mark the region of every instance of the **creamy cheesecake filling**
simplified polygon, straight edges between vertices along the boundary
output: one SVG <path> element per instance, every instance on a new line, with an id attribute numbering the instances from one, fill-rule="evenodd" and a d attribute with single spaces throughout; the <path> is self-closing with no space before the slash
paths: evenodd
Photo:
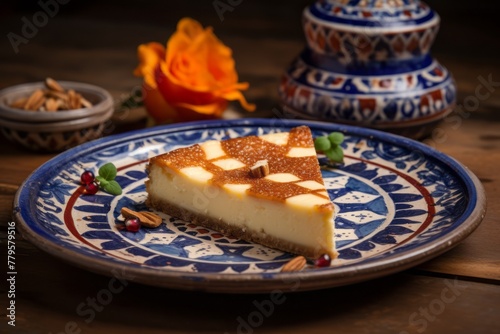
<path id="1" fill-rule="evenodd" d="M 320 206 L 313 208 L 301 205 L 300 200 L 287 202 L 267 200 L 246 195 L 249 185 L 239 184 L 227 184 L 222 187 L 213 186 L 206 182 L 210 175 L 203 174 L 191 175 L 189 179 L 180 173 L 164 167 L 152 165 L 149 171 L 149 180 L 147 184 L 147 190 L 152 201 L 171 203 L 195 214 L 209 217 L 238 228 L 244 233 L 255 233 L 284 240 L 307 250 L 306 253 L 316 256 L 326 252 L 335 257 L 333 229 L 333 211 L 321 210 Z M 188 173 L 197 173 L 191 168 Z"/>

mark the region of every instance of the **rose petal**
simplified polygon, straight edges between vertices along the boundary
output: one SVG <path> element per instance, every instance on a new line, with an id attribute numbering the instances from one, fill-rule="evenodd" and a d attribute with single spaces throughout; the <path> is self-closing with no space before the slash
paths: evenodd
<path id="1" fill-rule="evenodd" d="M 177 25 L 177 31 L 186 35 L 192 39 L 193 39 L 204 30 L 201 24 L 197 21 L 191 18 L 186 17 L 180 20 Z"/>
<path id="2" fill-rule="evenodd" d="M 166 62 L 163 68 L 164 73 L 169 76 L 171 81 L 198 91 L 202 91 L 219 89 L 237 82 L 237 75 L 231 49 L 224 45 L 213 33 L 212 28 L 200 29 L 201 25 L 195 21 L 191 20 L 180 20 L 182 21 L 178 26 L 178 31 L 172 36 L 167 44 Z M 188 35 L 183 32 L 189 31 Z M 191 24 L 195 25 L 192 27 L 188 26 Z"/>
<path id="3" fill-rule="evenodd" d="M 142 90 L 144 104 L 150 115 L 158 124 L 164 123 L 173 122 L 177 120 L 179 116 L 177 111 L 165 101 L 162 94 L 156 89 L 144 83 Z"/>
<path id="4" fill-rule="evenodd" d="M 165 64 L 161 64 L 156 68 L 155 75 L 155 79 L 159 90 L 167 101 L 172 105 L 176 105 L 180 103 L 186 103 L 196 105 L 204 105 L 213 103 L 215 98 L 216 98 L 212 92 L 208 90 L 199 90 L 195 87 L 187 87 L 183 85 L 178 85 L 171 79 L 171 75 L 167 75 L 163 69 Z"/>
<path id="5" fill-rule="evenodd" d="M 139 76 L 143 76 L 146 83 L 149 87 L 156 88 L 156 82 L 154 76 L 154 70 L 158 65 L 165 55 L 165 49 L 161 44 L 154 42 L 139 45 L 138 50 L 138 56 L 140 63 L 134 71 L 134 75 Z"/>
<path id="6" fill-rule="evenodd" d="M 225 101 L 221 101 L 220 103 L 216 103 L 203 105 L 194 105 L 186 103 L 180 103 L 176 105 L 176 106 L 192 110 L 202 114 L 215 114 L 216 116 L 220 116 L 227 106 L 227 102 Z"/>
<path id="7" fill-rule="evenodd" d="M 225 93 L 220 95 L 224 99 L 232 101 L 237 100 L 245 110 L 250 111 L 255 111 L 256 107 L 256 105 L 255 104 L 251 104 L 247 102 L 244 96 L 241 92 L 236 90 L 237 91 L 233 91 Z"/>

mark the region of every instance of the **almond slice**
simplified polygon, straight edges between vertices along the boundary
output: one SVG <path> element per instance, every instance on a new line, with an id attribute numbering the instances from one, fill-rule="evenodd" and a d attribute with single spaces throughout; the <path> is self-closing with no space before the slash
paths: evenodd
<path id="1" fill-rule="evenodd" d="M 71 109 L 73 108 L 73 105 L 74 97 L 76 93 L 74 90 L 70 89 L 69 91 L 68 89 L 67 96 L 68 96 L 67 103 L 68 108 Z"/>
<path id="2" fill-rule="evenodd" d="M 45 96 L 44 98 L 43 96 L 41 99 L 37 101 L 38 102 L 33 105 L 34 110 L 33 108 L 33 110 L 38 111 L 40 111 L 44 104 L 46 100 Z"/>
<path id="3" fill-rule="evenodd" d="M 91 102 L 86 99 L 82 96 L 81 99 L 81 105 L 85 108 L 91 108 L 93 106 Z"/>
<path id="4" fill-rule="evenodd" d="M 79 109 L 81 106 L 81 95 L 75 92 L 74 90 L 70 89 L 68 92 L 68 105 L 69 109 Z"/>
<path id="5" fill-rule="evenodd" d="M 294 272 L 301 271 L 306 265 L 306 258 L 303 256 L 297 256 L 291 260 L 282 267 L 281 272 Z"/>
<path id="6" fill-rule="evenodd" d="M 260 160 L 255 163 L 250 169 L 252 176 L 256 178 L 261 178 L 267 176 L 269 173 L 269 165 L 267 160 Z"/>
<path id="7" fill-rule="evenodd" d="M 52 97 L 60 100 L 67 101 L 68 99 L 68 95 L 65 93 L 55 91 L 47 90 L 46 89 L 45 93 L 47 97 Z"/>
<path id="8" fill-rule="evenodd" d="M 84 108 L 90 108 L 93 106 L 91 102 L 86 99 L 74 90 L 70 89 L 66 92 L 62 86 L 58 82 L 48 76 L 45 81 L 46 89 L 38 89 L 31 94 L 28 98 L 20 98 L 9 105 L 13 108 L 23 109 L 33 111 L 47 111 L 70 110 Z"/>
<path id="9" fill-rule="evenodd" d="M 35 111 L 39 109 L 43 104 L 45 101 L 43 90 L 39 89 L 37 91 L 36 89 L 28 99 L 24 107 L 25 110 L 30 110 Z"/>
<path id="10" fill-rule="evenodd" d="M 11 103 L 10 106 L 11 108 L 24 109 L 25 106 L 27 101 L 28 101 L 28 97 L 22 97 L 24 98 L 20 98 Z"/>
<path id="11" fill-rule="evenodd" d="M 159 226 L 162 222 L 162 218 L 159 216 L 151 212 L 147 211 L 142 211 L 138 213 L 147 218 L 146 219 L 144 222 L 141 219 L 141 224 L 144 226 L 151 228 L 154 228 Z"/>
<path id="12" fill-rule="evenodd" d="M 45 107 L 46 111 L 57 111 L 60 105 L 59 100 L 57 100 L 53 98 L 48 98 L 45 103 Z"/>
<path id="13" fill-rule="evenodd" d="M 75 93 L 74 104 L 74 109 L 80 109 L 82 106 L 82 95 L 78 93 Z"/>
<path id="14" fill-rule="evenodd" d="M 65 111 L 69 110 L 68 106 L 68 102 L 64 100 L 60 100 L 59 98 L 58 102 L 59 100 L 59 106 L 58 111 Z"/>
<path id="15" fill-rule="evenodd" d="M 137 212 L 125 207 L 121 208 L 121 213 L 124 218 L 138 218 L 140 221 L 141 225 L 142 225 L 149 228 L 154 228 L 159 226 L 162 222 L 162 218 L 159 216 L 151 212 L 147 211 L 145 211 Z"/>
<path id="16" fill-rule="evenodd" d="M 62 87 L 58 82 L 53 79 L 49 77 L 47 77 L 45 81 L 45 84 L 48 89 L 52 91 L 64 93 L 65 90 Z"/>

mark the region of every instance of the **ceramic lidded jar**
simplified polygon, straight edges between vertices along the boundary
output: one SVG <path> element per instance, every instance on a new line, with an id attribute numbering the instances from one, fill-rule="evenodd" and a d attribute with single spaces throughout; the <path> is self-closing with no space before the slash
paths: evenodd
<path id="1" fill-rule="evenodd" d="M 383 129 L 415 137 L 426 135 L 435 124 L 453 110 L 456 97 L 456 88 L 451 74 L 430 56 L 429 52 L 439 28 L 440 17 L 428 6 L 422 2 L 414 0 L 323 0 L 315 3 L 303 11 L 303 24 L 307 45 L 303 51 L 292 63 L 283 76 L 278 92 L 286 110 L 302 117 Z"/>

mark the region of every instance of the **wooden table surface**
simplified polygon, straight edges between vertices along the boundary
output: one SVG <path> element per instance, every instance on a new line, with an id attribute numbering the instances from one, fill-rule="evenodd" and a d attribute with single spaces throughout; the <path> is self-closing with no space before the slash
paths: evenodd
<path id="1" fill-rule="evenodd" d="M 241 318 L 248 322 L 256 310 L 255 304 L 269 299 L 268 295 L 223 295 L 162 289 L 129 282 L 107 305 L 98 307 L 91 321 L 76 312 L 79 305 L 93 299 L 108 286 L 109 278 L 84 271 L 48 255 L 16 234 L 16 328 L 8 326 L 6 314 L 7 286 L 3 278 L 1 285 L 1 315 L 0 332 L 41 333 L 332 333 L 500 333 L 500 86 L 467 118 L 460 123 L 443 123 L 440 135 L 425 141 L 441 151 L 457 159 L 477 175 L 486 189 L 488 208 L 487 214 L 479 228 L 457 247 L 433 260 L 401 273 L 355 285 L 310 292 L 287 294 L 283 303 L 276 305 L 271 315 L 251 320 L 257 325 L 251 328 L 241 325 Z M 304 45 L 300 22 L 301 10 L 309 1 L 241 1 L 220 20 L 211 1 L 192 1 L 168 5 L 160 0 L 131 5 L 116 1 L 96 2 L 73 2 L 60 6 L 54 17 L 14 53 L 6 38 L 0 42 L 0 88 L 19 83 L 40 80 L 48 76 L 58 79 L 88 82 L 107 88 L 118 101 L 141 82 L 131 74 L 137 62 L 135 50 L 138 44 L 154 40 L 164 42 L 172 32 L 178 19 L 184 16 L 191 16 L 214 28 L 217 35 L 232 48 L 241 80 L 250 82 L 251 88 L 245 95 L 259 106 L 254 116 L 269 116 L 272 108 L 278 105 L 276 90 L 281 72 Z M 463 104 L 466 97 L 474 95 L 480 76 L 500 81 L 500 65 L 495 47 L 498 40 L 498 21 L 494 16 L 498 6 L 494 4 L 479 6 L 477 12 L 469 9 L 468 1 L 456 1 L 452 8 L 439 1 L 428 1 L 442 16 L 441 31 L 433 50 L 434 55 L 454 73 L 459 89 L 458 103 Z M 12 145 L 2 138 L 0 142 L 0 252 L 5 265 L 7 224 L 11 220 L 12 202 L 19 185 L 36 168 L 55 155 L 34 153 Z M 21 33 L 23 16 L 30 18 L 41 8 L 34 1 L 6 1 L 0 8 L 1 31 L 5 36 L 10 32 Z M 144 121 L 138 113 L 135 118 L 114 117 L 114 133 L 145 127 Z"/>

